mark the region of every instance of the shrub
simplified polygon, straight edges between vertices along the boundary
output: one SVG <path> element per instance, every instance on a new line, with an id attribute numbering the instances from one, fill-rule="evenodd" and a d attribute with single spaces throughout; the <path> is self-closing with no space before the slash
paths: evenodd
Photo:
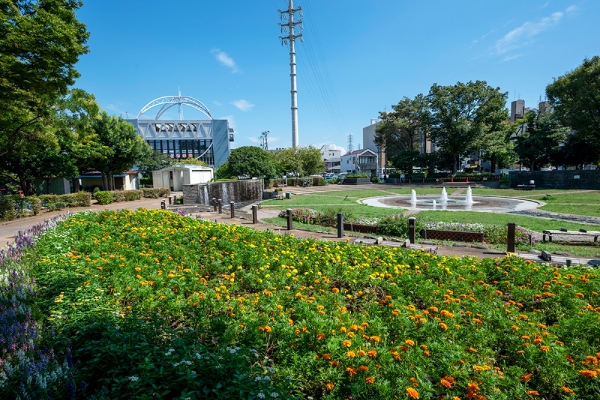
<path id="1" fill-rule="evenodd" d="M 92 196 L 89 192 L 81 191 L 80 192 L 69 195 L 72 196 L 74 200 L 72 204 L 77 207 L 89 207 L 91 204 L 91 200 Z"/>
<path id="2" fill-rule="evenodd" d="M 140 200 L 142 196 L 142 191 L 140 190 L 129 190 L 125 192 L 125 197 L 126 201 L 131 201 Z"/>
<path id="3" fill-rule="evenodd" d="M 42 207 L 46 208 L 51 211 L 56 210 L 58 209 L 56 205 L 56 204 L 59 200 L 59 196 L 55 194 L 44 194 L 39 196 L 39 198 L 41 202 Z"/>
<path id="4" fill-rule="evenodd" d="M 357 173 L 355 174 L 350 174 L 345 177 L 347 178 L 368 178 L 368 175 L 363 173 Z"/>
<path id="5" fill-rule="evenodd" d="M 141 190 L 144 198 L 152 198 L 167 197 L 171 194 L 171 190 L 168 188 L 142 188 Z"/>
<path id="6" fill-rule="evenodd" d="M 111 191 L 113 198 L 112 202 L 122 202 L 126 200 L 125 193 L 125 191 L 120 191 L 120 190 L 118 191 Z"/>
<path id="7" fill-rule="evenodd" d="M 142 177 L 144 178 L 140 178 L 140 183 L 142 186 L 143 187 L 151 187 L 153 183 L 153 179 L 152 177 L 146 178 Z"/>
<path id="8" fill-rule="evenodd" d="M 114 199 L 113 193 L 112 193 L 108 191 L 98 191 L 94 193 L 94 197 L 97 201 L 99 205 L 100 204 L 104 205 L 112 203 Z"/>

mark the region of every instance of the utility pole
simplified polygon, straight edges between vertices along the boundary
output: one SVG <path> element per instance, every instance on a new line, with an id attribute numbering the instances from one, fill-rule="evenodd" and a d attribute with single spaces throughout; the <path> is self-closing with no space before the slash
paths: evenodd
<path id="1" fill-rule="evenodd" d="M 297 99 L 296 76 L 296 64 L 295 43 L 295 39 L 299 38 L 303 42 L 302 33 L 295 34 L 295 26 L 300 24 L 300 28 L 303 29 L 302 20 L 294 21 L 295 12 L 300 12 L 300 17 L 302 17 L 301 5 L 296 9 L 293 8 L 293 0 L 289 0 L 288 10 L 284 11 L 278 10 L 280 12 L 282 20 L 288 20 L 286 24 L 279 23 L 282 34 L 289 31 L 289 35 L 284 37 L 280 36 L 279 37 L 282 41 L 282 45 L 287 44 L 288 40 L 290 44 L 290 65 L 291 87 L 291 100 L 292 122 L 292 147 L 297 148 L 299 144 L 298 141 L 298 112 Z"/>
<path id="2" fill-rule="evenodd" d="M 263 150 L 268 150 L 268 141 L 267 136 L 268 138 L 269 131 L 263 131 L 261 137 L 262 146 Z"/>

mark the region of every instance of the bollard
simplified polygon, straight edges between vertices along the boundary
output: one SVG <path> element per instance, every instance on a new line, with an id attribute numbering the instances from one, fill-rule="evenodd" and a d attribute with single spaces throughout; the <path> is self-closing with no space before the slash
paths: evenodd
<path id="1" fill-rule="evenodd" d="M 337 237 L 340 238 L 344 237 L 344 223 L 343 212 L 342 214 L 341 212 L 337 214 Z"/>
<path id="2" fill-rule="evenodd" d="M 173 195 L 173 204 L 176 205 L 177 203 L 177 196 L 175 195 Z"/>
<path id="3" fill-rule="evenodd" d="M 257 205 L 253 205 L 252 208 L 252 218 L 253 224 L 257 224 L 258 220 L 257 215 L 258 206 Z"/>
<path id="4" fill-rule="evenodd" d="M 165 200 L 161 200 L 161 209 L 164 209 L 162 210 L 166 209 L 166 204 Z"/>
<path id="5" fill-rule="evenodd" d="M 235 218 L 235 204 L 234 202 L 230 202 L 230 216 L 232 219 Z"/>
<path id="6" fill-rule="evenodd" d="M 410 243 L 413 244 L 416 242 L 415 237 L 416 237 L 415 233 L 416 227 L 416 218 L 412 217 L 410 217 L 408 221 L 408 234 Z"/>
<path id="7" fill-rule="evenodd" d="M 222 199 L 218 199 L 217 206 L 218 204 L 218 213 L 221 214 L 222 214 Z"/>
<path id="8" fill-rule="evenodd" d="M 507 226 L 508 226 L 507 243 L 507 252 L 510 253 L 514 253 L 515 251 L 515 232 L 516 224 L 514 223 L 508 223 Z"/>
<path id="9" fill-rule="evenodd" d="M 287 230 L 291 230 L 293 229 L 292 224 L 292 211 L 291 209 L 287 209 Z"/>
<path id="10" fill-rule="evenodd" d="M 170 206 L 172 204 L 172 200 L 171 197 L 168 197 L 168 202 Z"/>
<path id="11" fill-rule="evenodd" d="M 566 262 L 566 266 L 569 267 L 572 265 L 572 261 L 571 259 L 567 259 Z"/>
<path id="12" fill-rule="evenodd" d="M 22 237 L 23 236 L 23 232 L 22 231 L 18 231 L 18 237 Z"/>
<path id="13" fill-rule="evenodd" d="M 217 211 L 217 207 L 216 198 L 213 198 L 212 201 L 213 207 L 213 211 L 215 212 Z"/>

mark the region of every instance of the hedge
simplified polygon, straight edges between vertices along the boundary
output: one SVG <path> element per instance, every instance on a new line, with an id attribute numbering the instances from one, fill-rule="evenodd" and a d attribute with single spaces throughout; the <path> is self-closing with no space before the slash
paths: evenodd
<path id="1" fill-rule="evenodd" d="M 4 195 L 0 197 L 0 220 L 7 221 L 23 217 L 29 214 L 38 215 L 41 209 L 41 202 L 39 198 L 35 196 L 25 197 L 21 198 L 20 195 Z"/>
<path id="2" fill-rule="evenodd" d="M 171 192 L 172 191 L 168 188 L 142 188 L 141 190 L 144 198 L 153 198 L 166 197 L 170 196 Z"/>

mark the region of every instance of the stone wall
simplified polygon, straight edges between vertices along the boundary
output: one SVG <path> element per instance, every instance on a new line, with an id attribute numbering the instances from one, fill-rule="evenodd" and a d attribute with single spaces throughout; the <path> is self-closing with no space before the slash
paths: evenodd
<path id="1" fill-rule="evenodd" d="M 600 190 L 600 170 L 555 170 L 551 171 L 509 171 L 510 187 L 516 189 L 518 185 L 529 184 L 530 179 L 534 181 L 536 189 L 572 189 L 595 190 Z"/>
<path id="2" fill-rule="evenodd" d="M 238 181 L 210 182 L 205 184 L 183 185 L 183 200 L 184 204 L 194 204 L 211 205 L 212 198 L 221 199 L 224 206 L 229 206 L 229 202 L 234 202 L 237 207 L 261 201 L 263 194 L 263 180 L 240 180 Z"/>

